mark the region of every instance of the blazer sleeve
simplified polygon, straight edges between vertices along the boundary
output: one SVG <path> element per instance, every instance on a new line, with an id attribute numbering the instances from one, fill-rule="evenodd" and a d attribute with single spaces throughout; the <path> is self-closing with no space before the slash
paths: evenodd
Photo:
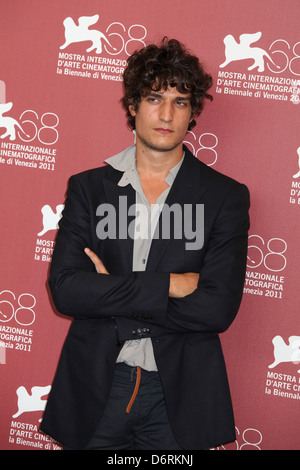
<path id="1" fill-rule="evenodd" d="M 77 175 L 70 177 L 63 215 L 60 221 L 50 271 L 49 284 L 54 304 L 60 313 L 76 318 L 84 319 L 91 318 L 98 319 L 110 317 L 130 317 L 134 315 L 153 315 L 157 317 L 164 315 L 167 309 L 169 286 L 169 273 L 141 272 L 126 276 L 99 274 L 95 271 L 93 264 L 84 252 L 85 246 L 93 249 L 92 240 L 95 235 L 91 233 L 91 211 L 95 210 L 89 200 L 86 189 Z"/>
<path id="2" fill-rule="evenodd" d="M 239 309 L 242 297 L 246 268 L 248 240 L 250 199 L 248 190 L 245 185 L 237 184 L 229 193 L 222 204 L 210 235 L 208 246 L 200 272 L 198 287 L 193 293 L 181 299 L 169 298 L 167 315 L 160 324 L 165 327 L 183 332 L 194 332 L 217 333 L 225 331 L 233 321 Z"/>

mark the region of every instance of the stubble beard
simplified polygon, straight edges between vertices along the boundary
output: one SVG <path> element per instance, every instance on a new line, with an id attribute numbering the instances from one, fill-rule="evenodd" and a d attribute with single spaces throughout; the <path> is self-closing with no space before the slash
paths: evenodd
<path id="1" fill-rule="evenodd" d="M 149 149 L 150 150 L 156 151 L 164 153 L 165 152 L 169 152 L 174 150 L 179 147 L 178 146 L 182 144 L 182 140 L 177 141 L 173 143 L 167 144 L 156 144 L 156 143 L 139 136 L 138 137 L 138 138 L 143 146 Z"/>

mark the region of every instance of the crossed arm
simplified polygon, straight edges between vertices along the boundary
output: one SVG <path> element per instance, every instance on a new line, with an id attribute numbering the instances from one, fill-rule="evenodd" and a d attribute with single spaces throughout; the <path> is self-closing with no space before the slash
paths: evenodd
<path id="1" fill-rule="evenodd" d="M 199 277 L 199 273 L 185 273 L 181 274 L 171 273 L 170 274 L 169 297 L 176 298 L 181 298 L 186 296 L 190 294 L 196 290 L 198 283 Z M 97 273 L 102 274 L 109 274 L 103 263 L 97 255 L 93 251 L 88 248 L 85 248 L 85 252 L 94 264 Z"/>
<path id="2" fill-rule="evenodd" d="M 108 274 L 106 267 L 94 252 L 86 248 L 91 241 L 87 197 L 77 178 L 71 178 L 64 212 L 60 225 L 52 260 L 49 283 L 55 307 L 62 313 L 80 319 L 106 319 L 114 316 L 119 323 L 129 322 L 133 316 L 151 315 L 153 324 L 165 329 L 171 329 L 177 331 L 218 332 L 226 330 L 234 319 L 240 304 L 243 288 L 247 254 L 249 194 L 247 188 L 241 185 L 235 186 L 222 202 L 218 210 L 216 219 L 209 233 L 209 240 L 200 273 L 171 274 L 167 272 L 155 271 L 134 272 L 128 275 Z"/>

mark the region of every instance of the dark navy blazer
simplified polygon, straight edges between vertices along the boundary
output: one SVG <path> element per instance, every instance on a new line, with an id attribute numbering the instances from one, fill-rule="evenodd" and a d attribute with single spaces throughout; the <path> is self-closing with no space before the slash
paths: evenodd
<path id="1" fill-rule="evenodd" d="M 246 265 L 249 218 L 249 195 L 247 187 L 199 162 L 185 147 L 185 158 L 168 195 L 166 205 L 204 204 L 204 244 L 198 250 L 187 250 L 185 234 L 179 240 L 172 231 L 169 239 L 154 238 L 152 244 L 145 272 L 132 272 L 133 240 L 129 237 L 118 237 L 100 240 L 95 232 L 100 217 L 95 214 L 100 204 L 108 203 L 114 206 L 118 214 L 119 196 L 126 196 L 128 207 L 135 202 L 135 192 L 130 185 L 123 187 L 117 186 L 122 174 L 108 165 L 70 177 L 66 201 L 53 255 L 49 282 L 53 300 L 58 311 L 73 318 L 63 349 L 40 429 L 66 446 L 76 449 L 83 448 L 90 439 L 103 413 L 109 395 L 116 359 L 125 340 L 136 339 L 138 331 L 152 339 L 155 357 L 164 390 L 169 421 L 178 444 L 184 449 L 205 449 L 235 440 L 235 430 L 231 399 L 219 334 L 227 329 L 235 318 L 241 302 Z M 170 272 L 175 273 L 200 272 L 198 287 L 192 294 L 180 299 L 168 298 Z M 84 252 L 84 247 L 90 247 L 102 260 L 110 275 L 96 273 L 93 264 Z"/>

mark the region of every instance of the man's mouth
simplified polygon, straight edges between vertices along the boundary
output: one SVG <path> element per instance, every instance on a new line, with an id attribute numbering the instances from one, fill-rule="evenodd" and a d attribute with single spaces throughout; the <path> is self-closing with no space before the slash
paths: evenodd
<path id="1" fill-rule="evenodd" d="M 170 134 L 174 132 L 174 131 L 168 128 L 160 127 L 159 128 L 155 128 L 154 130 L 162 134 Z"/>

